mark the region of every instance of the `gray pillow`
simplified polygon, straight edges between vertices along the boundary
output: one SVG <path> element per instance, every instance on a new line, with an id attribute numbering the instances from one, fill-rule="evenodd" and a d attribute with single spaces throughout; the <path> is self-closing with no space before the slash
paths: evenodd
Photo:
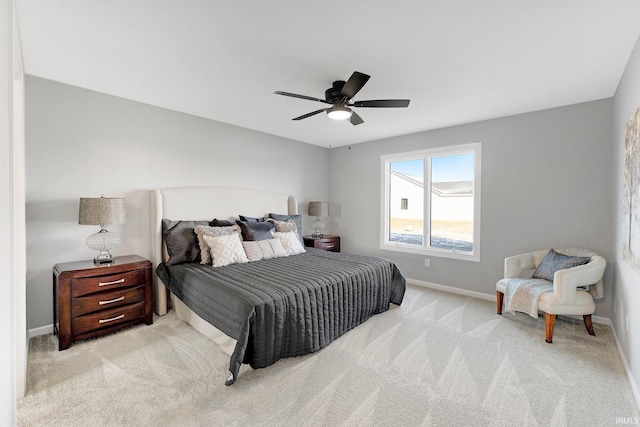
<path id="1" fill-rule="evenodd" d="M 302 214 L 292 215 L 286 215 L 271 213 L 269 213 L 269 217 L 277 221 L 285 221 L 292 220 L 296 223 L 297 229 L 297 233 L 300 240 L 304 247 L 304 243 L 302 235 Z"/>
<path id="2" fill-rule="evenodd" d="M 239 215 L 240 222 L 241 221 L 252 223 L 259 222 L 263 222 L 267 221 L 267 218 L 263 217 L 259 218 L 252 217 L 241 215 Z"/>
<path id="3" fill-rule="evenodd" d="M 544 279 L 553 282 L 555 272 L 559 270 L 571 268 L 588 263 L 591 257 L 568 256 L 560 254 L 553 249 L 551 249 L 533 274 L 532 278 Z"/>
<path id="4" fill-rule="evenodd" d="M 216 218 L 209 222 L 209 226 L 215 227 L 219 227 L 232 226 L 236 225 L 234 221 L 222 220 Z"/>
<path id="5" fill-rule="evenodd" d="M 208 225 L 208 221 L 174 221 L 167 219 L 162 219 L 162 229 L 163 239 L 166 246 L 169 257 L 165 264 L 170 266 L 183 263 L 200 262 L 201 258 L 200 249 L 194 228 L 198 225 Z"/>
<path id="6" fill-rule="evenodd" d="M 244 240 L 249 241 L 256 241 L 269 239 L 273 239 L 272 231 L 276 226 L 271 222 L 258 222 L 236 221 L 236 223 L 240 226 L 242 234 Z"/>

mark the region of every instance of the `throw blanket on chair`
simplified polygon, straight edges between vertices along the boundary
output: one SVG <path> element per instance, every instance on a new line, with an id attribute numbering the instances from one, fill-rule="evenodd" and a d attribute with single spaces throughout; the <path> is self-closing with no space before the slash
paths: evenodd
<path id="1" fill-rule="evenodd" d="M 504 298 L 504 311 L 515 315 L 516 311 L 525 313 L 535 318 L 538 318 L 538 306 L 541 295 L 546 292 L 553 292 L 553 283 L 543 279 L 532 278 L 534 270 L 526 271 L 524 277 L 507 279 L 506 290 Z M 566 249 L 557 249 L 556 252 L 569 256 L 586 256 L 591 257 L 598 254 L 588 250 L 576 248 L 568 248 Z M 584 287 L 592 296 L 595 300 L 604 296 L 604 286 L 601 279 L 598 283 L 592 284 Z"/>
<path id="2" fill-rule="evenodd" d="M 529 277 L 533 274 L 533 269 L 528 272 L 529 278 L 511 278 L 507 279 L 506 291 L 504 297 L 504 306 L 503 311 L 510 313 L 515 315 L 516 311 L 525 313 L 535 318 L 538 318 L 538 305 L 541 295 L 546 292 L 553 291 L 553 283 L 543 279 L 538 279 Z"/>

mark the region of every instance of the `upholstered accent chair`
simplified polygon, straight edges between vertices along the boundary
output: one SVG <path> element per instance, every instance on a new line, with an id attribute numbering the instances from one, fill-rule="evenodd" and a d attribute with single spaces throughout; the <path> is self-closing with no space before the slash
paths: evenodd
<path id="1" fill-rule="evenodd" d="M 545 312 L 545 322 L 546 342 L 552 343 L 554 328 L 557 315 L 582 315 L 587 330 L 590 335 L 595 335 L 592 324 L 591 315 L 596 310 L 592 295 L 581 287 L 601 283 L 606 265 L 605 259 L 598 255 L 592 255 L 585 264 L 558 270 L 553 273 L 552 290 L 540 293 L 537 309 L 533 308 L 537 317 L 537 310 Z M 506 258 L 504 262 L 504 278 L 497 282 L 496 288 L 497 304 L 497 313 L 502 315 L 504 297 L 510 282 L 512 287 L 520 281 L 530 281 L 540 265 L 550 253 L 548 249 L 527 253 Z M 544 283 L 537 281 L 545 279 L 536 279 L 536 284 L 540 284 L 544 290 Z"/>

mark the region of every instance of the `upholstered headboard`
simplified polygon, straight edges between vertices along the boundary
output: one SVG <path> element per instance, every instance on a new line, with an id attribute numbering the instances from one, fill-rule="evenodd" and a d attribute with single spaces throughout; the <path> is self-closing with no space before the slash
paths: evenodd
<path id="1" fill-rule="evenodd" d="M 162 219 L 181 220 L 205 220 L 209 221 L 215 218 L 229 220 L 237 219 L 239 215 L 261 217 L 271 213 L 277 213 L 293 215 L 298 213 L 296 197 L 276 193 L 242 188 L 222 187 L 175 187 L 173 188 L 155 189 L 151 191 L 151 259 L 154 270 L 163 260 Z M 167 290 L 164 284 L 154 272 L 153 276 L 154 292 L 154 310 L 159 316 L 167 313 Z"/>

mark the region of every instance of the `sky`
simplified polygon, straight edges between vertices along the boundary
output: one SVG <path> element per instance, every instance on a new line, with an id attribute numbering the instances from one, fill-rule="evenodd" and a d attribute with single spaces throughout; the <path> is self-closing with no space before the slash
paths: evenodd
<path id="1" fill-rule="evenodd" d="M 432 182 L 470 181 L 474 179 L 474 153 L 436 157 L 432 157 Z M 423 159 L 417 159 L 391 163 L 391 172 L 397 171 L 401 173 L 418 177 L 423 177 L 424 173 L 424 163 Z"/>

